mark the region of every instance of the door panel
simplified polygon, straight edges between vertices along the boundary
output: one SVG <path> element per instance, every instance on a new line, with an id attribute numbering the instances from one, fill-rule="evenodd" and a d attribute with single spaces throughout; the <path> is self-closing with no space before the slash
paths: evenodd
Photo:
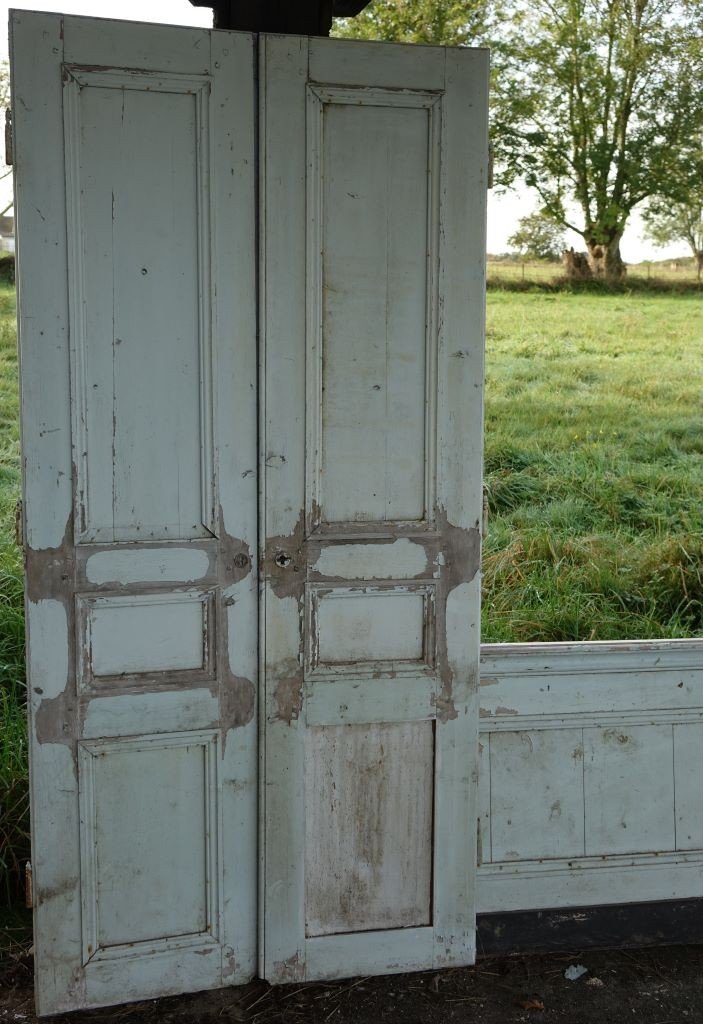
<path id="1" fill-rule="evenodd" d="M 306 933 L 307 937 L 391 928 L 403 928 L 431 924 L 431 893 L 434 727 L 431 721 L 310 728 L 305 768 L 308 848 L 306 852 Z M 409 762 L 406 752 L 412 748 L 413 757 Z"/>
<path id="2" fill-rule="evenodd" d="M 322 215 L 316 223 L 322 265 L 309 268 L 325 285 L 317 300 L 325 344 L 319 345 L 319 409 L 309 409 L 318 427 L 318 458 L 311 482 L 322 523 L 424 521 L 426 509 L 426 444 L 435 434 L 428 426 L 425 401 L 432 386 L 432 336 L 426 329 L 430 306 L 426 262 L 416 256 L 429 246 L 428 143 L 431 174 L 437 167 L 436 96 L 432 94 L 397 97 L 391 90 L 365 90 L 361 104 L 349 90 L 311 89 L 309 93 L 311 190 L 317 186 L 320 194 L 312 196 Z M 361 339 L 373 339 L 360 360 Z"/>
<path id="3" fill-rule="evenodd" d="M 12 22 L 22 393 L 33 851 L 38 1009 L 42 1014 L 245 981 L 256 969 L 256 746 L 257 588 L 251 553 L 256 550 L 256 416 L 254 64 L 252 36 L 14 12 Z"/>
<path id="4" fill-rule="evenodd" d="M 210 287 L 209 81 L 202 76 L 165 76 L 151 72 L 85 71 L 73 66 L 64 68 L 64 108 L 68 187 L 70 302 L 75 388 L 74 426 L 81 540 L 103 542 L 212 536 L 214 525 Z"/>
<path id="5" fill-rule="evenodd" d="M 262 422 L 263 662 L 266 676 L 262 973 L 276 982 L 469 963 L 475 956 L 474 921 L 478 655 L 487 53 L 266 36 L 261 45 Z"/>

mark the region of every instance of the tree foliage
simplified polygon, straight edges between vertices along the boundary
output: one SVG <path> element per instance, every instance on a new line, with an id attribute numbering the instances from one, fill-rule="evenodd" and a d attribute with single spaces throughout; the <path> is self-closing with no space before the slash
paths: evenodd
<path id="1" fill-rule="evenodd" d="M 551 219 L 539 211 L 522 217 L 519 221 L 517 230 L 508 240 L 508 244 L 511 248 L 516 249 L 521 256 L 530 259 L 538 259 L 555 260 L 559 257 L 565 246 L 565 238 L 563 229 Z"/>
<path id="2" fill-rule="evenodd" d="M 684 242 L 688 245 L 695 260 L 699 279 L 703 270 L 703 182 L 696 188 L 692 189 L 686 201 L 673 203 L 655 199 L 649 205 L 644 215 L 645 228 L 647 236 L 658 245 L 666 245 L 678 242 Z"/>
<path id="3" fill-rule="evenodd" d="M 4 125 L 5 111 L 10 105 L 10 74 L 9 63 L 6 61 L 0 61 L 0 119 Z M 4 155 L 4 151 L 0 165 L 0 181 L 11 177 L 12 173 L 12 168 L 5 164 Z M 13 207 L 14 203 L 12 199 L 0 209 L 0 216 L 4 215 Z"/>
<path id="4" fill-rule="evenodd" d="M 450 45 L 492 44 L 493 53 L 493 137 L 498 159 L 498 183 L 508 187 L 520 178 L 535 189 L 547 216 L 582 235 L 595 271 L 617 276 L 623 271 L 619 244 L 632 209 L 653 196 L 682 202 L 703 174 L 703 160 L 696 141 L 703 126 L 703 25 L 700 0 L 496 0 L 489 5 L 485 0 L 375 0 L 359 17 L 338 22 L 334 34 L 348 37 Z"/>
<path id="5" fill-rule="evenodd" d="M 6 60 L 0 60 L 0 109 L 5 109 L 9 107 L 10 103 L 10 77 L 9 62 Z"/>
<path id="6" fill-rule="evenodd" d="M 497 63 L 494 136 L 502 163 L 502 181 L 508 184 L 520 176 L 535 189 L 548 216 L 583 236 L 595 270 L 617 277 L 623 270 L 619 246 L 631 210 L 649 197 L 683 198 L 702 174 L 703 164 L 696 140 L 703 125 L 703 33 L 698 0 L 529 0 L 517 0 L 511 25 L 497 42 Z M 580 211 L 577 219 L 570 214 L 572 204 Z"/>
<path id="7" fill-rule="evenodd" d="M 350 19 L 336 19 L 332 34 L 339 37 L 441 45 L 476 45 L 484 30 L 487 8 L 486 0 L 372 0 L 371 4 L 359 15 Z"/>

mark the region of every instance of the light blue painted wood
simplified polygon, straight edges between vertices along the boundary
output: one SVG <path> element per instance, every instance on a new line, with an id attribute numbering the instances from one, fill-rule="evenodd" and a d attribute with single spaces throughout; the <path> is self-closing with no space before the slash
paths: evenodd
<path id="1" fill-rule="evenodd" d="M 65 235 L 65 191 L 62 173 L 47 173 L 47 152 L 63 153 L 63 130 L 60 83 L 63 26 L 59 16 L 14 12 L 10 25 L 13 107 L 15 210 L 17 225 L 17 274 L 22 296 L 17 310 L 21 366 L 21 429 L 24 460 L 23 487 L 24 539 L 30 549 L 60 547 L 72 514 L 72 496 L 66 246 Z M 66 744 L 38 743 L 37 715 L 44 700 L 59 699 L 69 683 L 71 668 L 69 660 L 70 607 L 43 594 L 39 600 L 26 600 L 27 669 L 29 706 L 30 796 L 33 876 L 36 896 L 44 890 L 56 894 L 34 910 L 34 940 L 36 963 L 42 965 L 37 976 L 36 1005 L 40 1014 L 72 1008 L 77 1004 L 71 995 L 75 969 L 81 964 L 81 916 L 77 874 L 80 855 L 77 803 L 78 789 L 73 750 Z M 45 84 L 50 80 L 57 84 L 48 91 Z"/>
<path id="2" fill-rule="evenodd" d="M 482 913 L 549 908 L 594 906 L 677 899 L 700 898 L 703 891 L 703 851 L 692 853 L 667 854 L 615 855 L 578 859 L 533 861 L 485 865 L 479 870 L 477 910 Z"/>
<path id="3" fill-rule="evenodd" d="M 673 725 L 675 802 L 676 820 L 676 849 L 681 850 L 703 850 L 703 786 L 701 786 L 701 773 L 703 769 L 703 722 Z"/>
<path id="4" fill-rule="evenodd" d="M 481 728 L 487 731 L 522 728 L 553 728 L 559 725 L 604 725 L 628 722 L 634 724 L 701 716 L 703 712 L 703 643 L 699 640 L 672 641 L 567 643 L 559 644 L 507 644 L 483 645 L 481 651 Z"/>
<path id="5" fill-rule="evenodd" d="M 478 647 L 478 533 L 480 505 L 487 53 L 436 49 L 272 37 L 263 41 L 261 70 L 263 302 L 262 432 L 264 619 L 266 689 L 261 971 L 272 982 L 473 962 L 474 934 Z M 394 844 L 408 823 L 427 821 L 428 791 L 433 795 L 433 835 L 408 835 L 402 857 Z M 367 846 L 340 845 L 339 830 L 352 822 Z M 407 731 L 425 740 L 399 746 L 391 740 Z M 334 813 L 324 815 L 325 793 L 334 793 Z M 417 899 L 432 873 L 432 898 Z M 327 890 L 333 883 L 350 897 L 338 900 Z"/>
<path id="6" fill-rule="evenodd" d="M 308 730 L 306 768 L 306 933 L 308 937 L 395 928 L 400 929 L 431 924 L 431 900 L 433 821 L 433 772 L 426 770 L 433 758 L 434 732 L 432 721 L 313 728 Z"/>
<path id="7" fill-rule="evenodd" d="M 586 855 L 675 850 L 673 726 L 666 724 L 630 728 L 584 729 L 584 775 Z"/>
<path id="8" fill-rule="evenodd" d="M 256 699 L 257 643 L 256 526 L 255 133 L 253 40 L 248 36 L 15 12 L 12 17 L 25 512 L 26 518 L 37 1005 L 42 1014 L 246 981 L 254 974 L 256 946 Z"/>
<path id="9" fill-rule="evenodd" d="M 354 964 L 354 972 L 360 975 L 391 974 L 414 970 L 422 970 L 432 958 L 434 945 L 434 929 L 428 928 L 406 928 L 401 930 L 335 935 L 309 939 L 305 947 L 311 975 L 322 980 L 349 977 L 350 965 Z"/>
<path id="10" fill-rule="evenodd" d="M 481 699 L 482 786 L 496 812 L 495 821 L 481 802 L 482 862 L 478 878 L 478 909 L 485 912 L 700 897 L 703 893 L 703 837 L 698 826 L 703 708 L 703 659 L 701 641 L 657 641 L 633 643 L 487 645 L 483 647 Z M 580 814 L 584 822 L 582 851 L 578 853 Z M 553 818 L 554 802 L 559 801 L 562 816 Z M 563 819 L 564 807 L 571 808 L 571 818 Z M 489 745 L 491 754 L 488 764 L 484 756 Z"/>
<path id="11" fill-rule="evenodd" d="M 490 765 L 485 765 L 491 781 L 490 825 L 492 840 L 492 860 L 500 861 L 579 857 L 585 856 L 584 806 L 583 733 L 581 729 L 522 732 L 498 732 L 490 737 Z"/>
<path id="12" fill-rule="evenodd" d="M 397 677 L 380 674 L 378 678 L 350 680 L 329 679 L 306 681 L 305 688 L 306 723 L 310 726 L 396 721 L 400 722 L 420 721 L 433 718 L 436 687 L 434 678 L 429 675 L 422 676 L 404 675 Z"/>

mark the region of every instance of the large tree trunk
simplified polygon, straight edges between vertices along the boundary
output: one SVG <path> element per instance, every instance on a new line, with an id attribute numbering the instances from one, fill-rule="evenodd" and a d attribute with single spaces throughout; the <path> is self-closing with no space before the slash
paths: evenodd
<path id="1" fill-rule="evenodd" d="M 619 235 L 605 243 L 591 239 L 586 240 L 589 262 L 594 277 L 612 281 L 619 281 L 626 275 L 626 266 L 622 259 L 620 252 L 620 243 L 621 237 Z"/>

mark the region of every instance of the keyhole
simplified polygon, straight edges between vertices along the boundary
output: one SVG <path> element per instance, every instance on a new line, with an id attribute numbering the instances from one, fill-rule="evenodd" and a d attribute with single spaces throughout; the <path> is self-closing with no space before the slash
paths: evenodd
<path id="1" fill-rule="evenodd" d="M 275 561 L 278 566 L 282 568 L 286 568 L 291 565 L 292 561 L 291 557 L 284 551 L 278 551 L 275 557 Z"/>

